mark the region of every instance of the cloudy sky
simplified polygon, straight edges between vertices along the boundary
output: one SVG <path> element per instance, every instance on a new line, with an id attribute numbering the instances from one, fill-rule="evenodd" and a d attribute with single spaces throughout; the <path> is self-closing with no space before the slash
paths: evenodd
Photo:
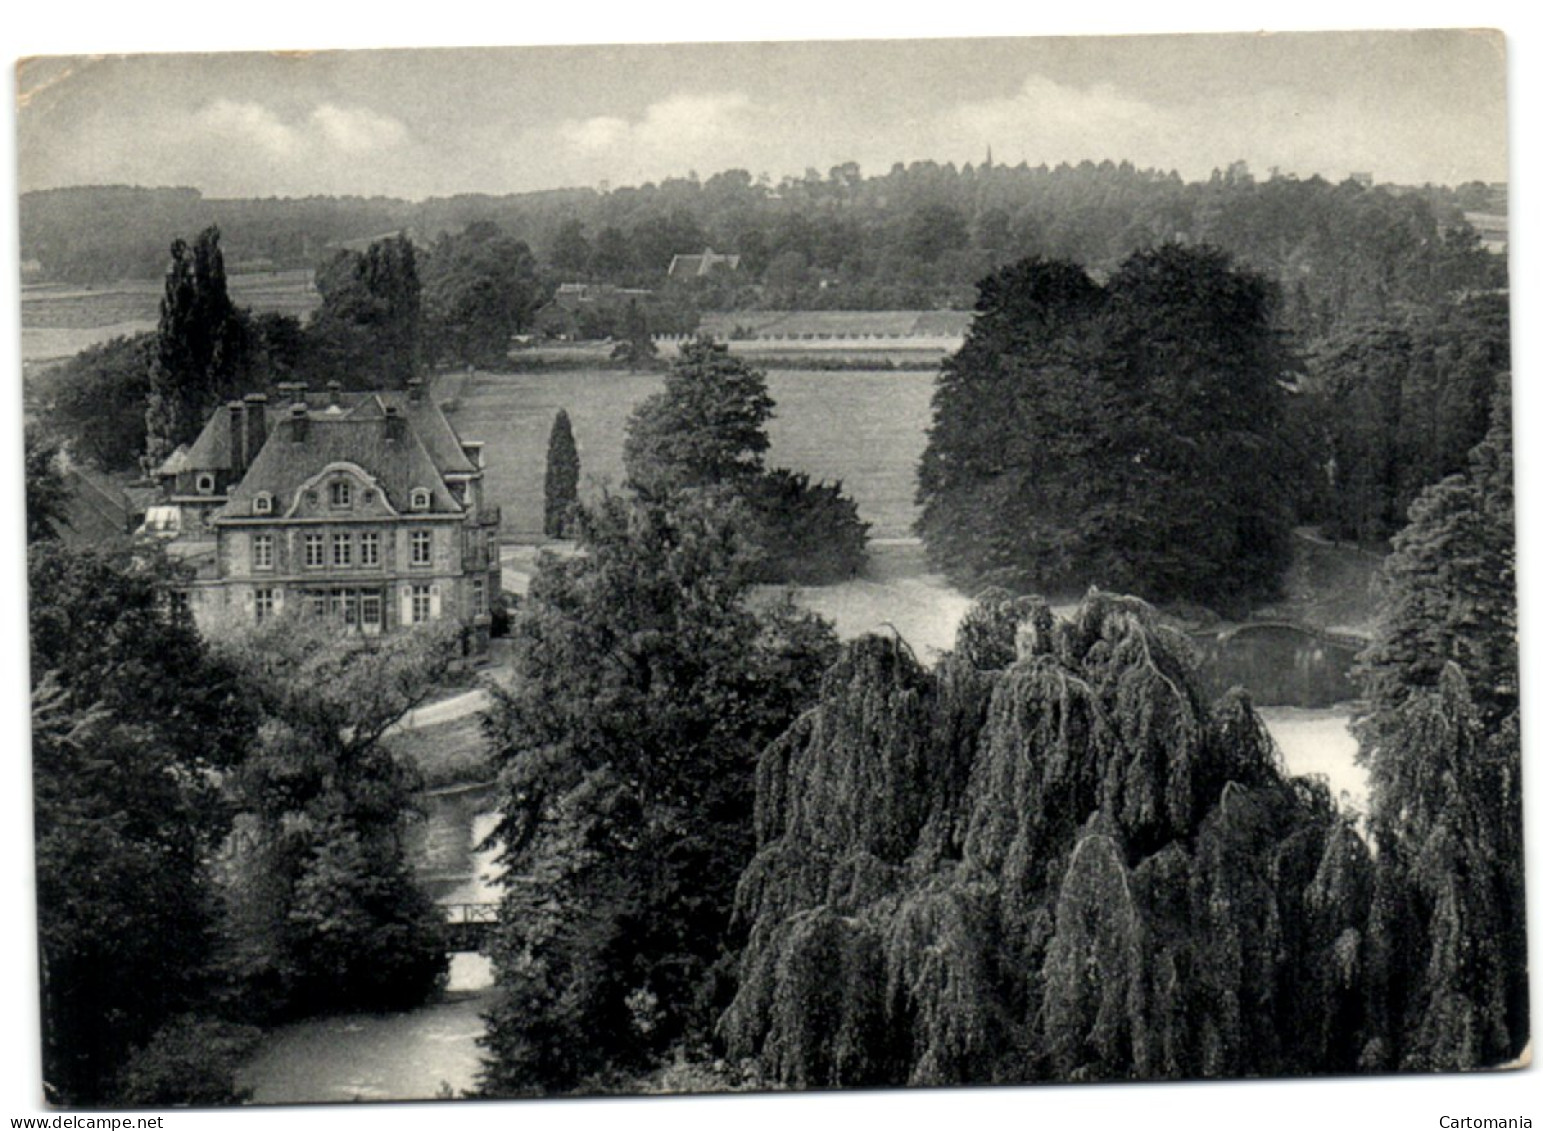
<path id="1" fill-rule="evenodd" d="M 868 173 L 918 159 L 979 162 L 989 146 L 998 163 L 1124 159 L 1197 177 L 1240 158 L 1252 167 L 1339 179 L 1353 170 L 1404 183 L 1507 179 L 1504 44 L 1498 33 L 1442 31 L 1262 35 L 975 39 L 260 54 L 44 57 L 18 68 L 18 172 L 20 189 L 107 183 L 192 185 L 211 195 L 383 194 L 408 197 L 643 181 L 734 168 L 780 176 L 856 159 Z"/>

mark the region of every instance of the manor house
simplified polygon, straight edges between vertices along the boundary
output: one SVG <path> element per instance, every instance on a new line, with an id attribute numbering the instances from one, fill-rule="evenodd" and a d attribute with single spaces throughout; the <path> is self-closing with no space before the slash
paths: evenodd
<path id="1" fill-rule="evenodd" d="M 471 651 L 486 651 L 492 602 L 499 596 L 498 508 L 483 505 L 482 444 L 462 440 L 419 382 L 402 391 L 343 392 L 335 382 L 314 402 L 305 384 L 279 385 L 277 401 L 255 393 L 216 409 L 192 447 L 177 450 L 158 470 L 163 496 L 149 509 L 142 532 L 165 540 L 168 550 L 192 569 L 186 594 L 195 618 L 206 628 L 231 619 L 259 622 L 296 605 L 310 615 L 334 618 L 346 631 L 375 636 L 400 626 L 452 619 L 465 627 Z"/>

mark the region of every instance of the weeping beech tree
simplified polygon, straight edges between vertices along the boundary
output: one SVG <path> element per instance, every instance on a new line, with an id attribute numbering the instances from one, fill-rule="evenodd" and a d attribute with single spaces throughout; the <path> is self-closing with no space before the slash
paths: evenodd
<path id="1" fill-rule="evenodd" d="M 956 650 L 928 671 L 899 640 L 869 636 L 850 643 L 825 677 L 818 702 L 761 758 L 757 780 L 757 853 L 740 881 L 737 912 L 746 930 L 738 993 L 719 1025 L 731 1055 L 754 1060 L 768 1081 L 794 1087 L 1278 1074 L 1353 1070 L 1368 1038 L 1362 987 L 1372 883 L 1368 851 L 1319 782 L 1286 778 L 1271 738 L 1241 692 L 1212 707 L 1202 701 L 1185 642 L 1140 602 L 1092 592 L 1069 621 L 1057 621 L 1041 601 L 988 592 L 959 628 Z"/>

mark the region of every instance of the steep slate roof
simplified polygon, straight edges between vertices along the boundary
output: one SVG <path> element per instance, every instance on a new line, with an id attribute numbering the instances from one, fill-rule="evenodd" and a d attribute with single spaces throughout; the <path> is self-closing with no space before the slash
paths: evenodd
<path id="1" fill-rule="evenodd" d="M 308 415 L 306 439 L 295 440 L 297 420 L 286 414 L 270 431 L 268 439 L 240 483 L 230 490 L 226 505 L 215 514 L 217 518 L 254 517 L 252 502 L 259 492 L 268 492 L 274 499 L 274 518 L 288 511 L 302 485 L 332 463 L 354 463 L 373 476 L 393 507 L 404 514 L 411 513 L 410 491 L 421 486 L 431 491 L 430 514 L 464 514 L 464 509 L 451 494 L 435 462 L 409 415 L 405 413 L 401 440 L 387 440 L 385 415 L 321 409 Z"/>
<path id="2" fill-rule="evenodd" d="M 460 439 L 438 406 L 425 394 L 414 400 L 406 390 L 336 392 L 337 405 L 330 404 L 333 396 L 329 391 L 309 390 L 312 420 L 383 419 L 386 406 L 395 406 L 429 452 L 431 459 L 442 474 L 473 473 L 478 469 L 466 455 Z M 230 406 L 224 403 L 213 412 L 191 449 L 175 451 L 162 465 L 159 474 L 168 475 L 186 471 L 232 471 Z M 289 416 L 290 401 L 269 401 L 265 410 L 268 436 Z"/>
<path id="3" fill-rule="evenodd" d="M 68 491 L 65 507 L 64 521 L 58 532 L 61 541 L 72 547 L 96 548 L 127 542 L 130 528 L 131 505 L 124 492 L 115 485 L 77 468 L 64 472 L 64 481 Z"/>
<path id="4" fill-rule="evenodd" d="M 179 454 L 174 452 L 159 470 L 161 475 L 174 474 L 183 471 L 230 471 L 233 467 L 230 448 L 231 426 L 229 404 L 222 404 L 212 414 L 192 447 L 181 453 L 181 462 L 177 463 Z M 266 409 L 267 424 L 269 433 L 283 415 L 283 410 L 270 403 Z"/>

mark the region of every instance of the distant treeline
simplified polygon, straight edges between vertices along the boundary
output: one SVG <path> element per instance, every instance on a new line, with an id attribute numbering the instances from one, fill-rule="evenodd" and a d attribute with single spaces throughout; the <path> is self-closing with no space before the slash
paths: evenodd
<path id="1" fill-rule="evenodd" d="M 1504 211 L 1504 187 L 1479 184 L 1409 189 L 1277 176 L 1257 181 L 1241 162 L 1191 184 L 1172 173 L 1107 162 L 1055 166 L 941 165 L 928 160 L 867 177 L 854 162 L 777 183 L 739 169 L 611 190 L 569 189 L 501 196 L 469 195 L 412 202 L 380 197 L 212 199 L 192 189 L 67 188 L 23 194 L 20 203 L 22 256 L 37 279 L 82 283 L 162 276 L 168 233 L 220 226 L 232 272 L 315 266 L 342 245 L 404 231 L 419 244 L 484 220 L 532 248 L 549 288 L 568 280 L 663 288 L 695 310 L 801 309 L 805 310 L 968 309 L 976 281 L 1003 263 L 1034 255 L 1083 263 L 1096 278 L 1111 271 L 1134 250 L 1167 242 L 1208 243 L 1281 282 L 1289 327 L 1316 336 L 1343 321 L 1461 290 L 1504 286 L 1504 260 L 1483 252 L 1464 211 Z M 666 283 L 672 257 L 709 248 L 741 257 L 737 269 Z"/>

